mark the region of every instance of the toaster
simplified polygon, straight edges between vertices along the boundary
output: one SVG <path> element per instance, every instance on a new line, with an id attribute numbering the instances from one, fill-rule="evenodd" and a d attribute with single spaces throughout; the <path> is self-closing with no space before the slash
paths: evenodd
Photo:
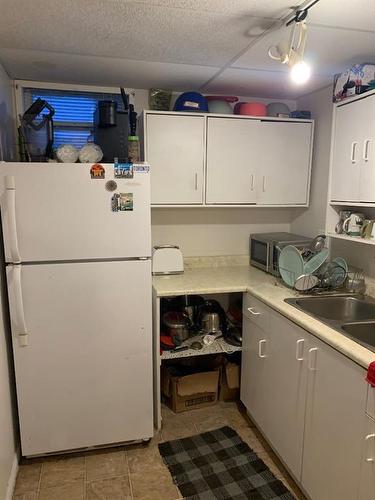
<path id="1" fill-rule="evenodd" d="M 179 246 L 173 245 L 161 245 L 157 246 L 154 246 L 152 254 L 152 275 L 161 275 L 180 274 L 184 272 L 184 266 L 182 253 Z"/>

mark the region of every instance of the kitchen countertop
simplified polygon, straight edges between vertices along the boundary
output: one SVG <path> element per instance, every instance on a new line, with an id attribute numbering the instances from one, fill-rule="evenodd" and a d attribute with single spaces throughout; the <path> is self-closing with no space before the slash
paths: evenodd
<path id="1" fill-rule="evenodd" d="M 358 344 L 337 331 L 283 301 L 283 299 L 300 296 L 297 292 L 286 287 L 274 277 L 262 271 L 248 265 L 236 265 L 234 266 L 211 267 L 186 269 L 183 275 L 163 276 L 153 276 L 153 287 L 157 297 L 165 297 L 189 294 L 213 294 L 237 292 L 248 292 L 323 341 L 331 346 L 366 369 L 371 362 L 375 360 L 375 353 Z"/>

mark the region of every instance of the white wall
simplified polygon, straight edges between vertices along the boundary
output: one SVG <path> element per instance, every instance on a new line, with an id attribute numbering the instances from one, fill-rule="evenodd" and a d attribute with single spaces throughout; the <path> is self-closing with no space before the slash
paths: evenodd
<path id="1" fill-rule="evenodd" d="M 304 209 L 294 212 L 295 216 L 291 226 L 292 232 L 309 236 L 314 236 L 322 232 L 324 233 L 326 212 L 328 183 L 330 151 L 332 118 L 332 89 L 329 87 L 308 95 L 298 100 L 298 109 L 302 109 L 311 110 L 314 121 L 315 119 L 314 142 L 311 186 L 310 201 L 310 205 L 308 209 Z"/>
<path id="2" fill-rule="evenodd" d="M 14 133 L 13 97 L 11 81 L 0 63 L 0 161 L 8 161 L 15 160 L 15 150 L 16 143 Z"/>
<path id="3" fill-rule="evenodd" d="M 290 231 L 291 209 L 245 208 L 172 208 L 168 209 L 152 208 L 152 234 L 153 244 L 176 244 L 180 246 L 184 256 L 235 255 L 248 255 L 249 234 L 257 232 Z"/>
<path id="4" fill-rule="evenodd" d="M 14 417 L 12 401 L 13 392 L 11 389 L 12 374 L 10 373 L 11 361 L 10 345 L 9 328 L 6 322 L 7 312 L 4 306 L 4 276 L 0 270 L 0 291 L 1 289 L 0 304 L 0 498 L 4 500 L 12 485 L 8 483 L 11 478 L 12 467 L 15 463 L 16 457 L 16 445 L 14 425 Z M 0 136 L 2 141 L 3 155 L 3 159 L 12 159 L 11 150 L 14 144 L 12 124 L 12 102 L 10 86 L 10 81 L 0 64 Z"/>

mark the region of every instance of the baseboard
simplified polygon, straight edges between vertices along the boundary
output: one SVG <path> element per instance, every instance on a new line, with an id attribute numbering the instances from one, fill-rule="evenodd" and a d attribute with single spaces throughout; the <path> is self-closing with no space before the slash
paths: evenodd
<path id="1" fill-rule="evenodd" d="M 18 458 L 17 454 L 15 454 L 13 461 L 11 470 L 8 482 L 7 491 L 6 490 L 5 500 L 12 500 L 13 495 L 14 491 L 19 467 Z"/>

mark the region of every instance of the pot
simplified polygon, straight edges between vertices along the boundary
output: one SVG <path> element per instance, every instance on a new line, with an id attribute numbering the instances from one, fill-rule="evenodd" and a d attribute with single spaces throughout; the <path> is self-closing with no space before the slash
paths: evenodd
<path id="1" fill-rule="evenodd" d="M 201 321 L 201 328 L 203 333 L 206 334 L 215 334 L 220 332 L 221 334 L 221 323 L 219 314 L 216 312 L 207 312 L 202 314 Z"/>
<path id="2" fill-rule="evenodd" d="M 185 313 L 180 312 L 170 311 L 163 314 L 163 322 L 166 328 L 166 332 L 172 339 L 175 343 L 180 344 L 184 341 L 189 337 L 189 320 Z"/>

